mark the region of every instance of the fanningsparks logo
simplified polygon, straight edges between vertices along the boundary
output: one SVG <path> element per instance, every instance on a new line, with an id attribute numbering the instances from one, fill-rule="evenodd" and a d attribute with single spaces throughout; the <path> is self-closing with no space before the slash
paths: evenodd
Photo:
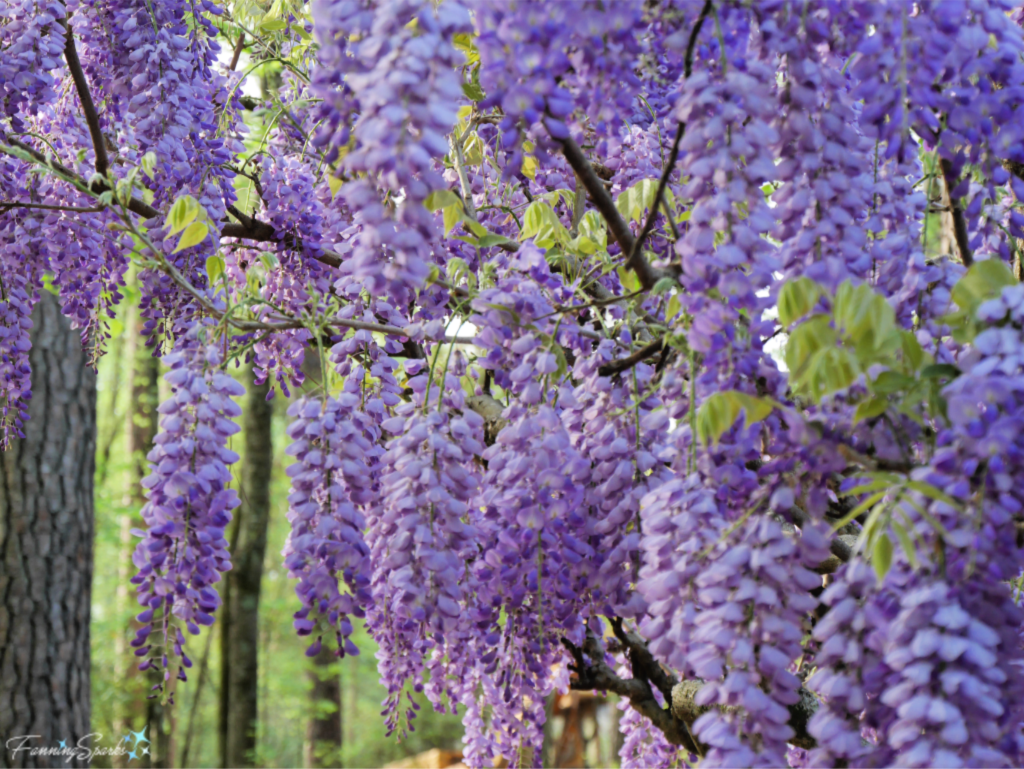
<path id="1" fill-rule="evenodd" d="M 94 733 L 83 736 L 76 744 L 69 745 L 67 740 L 59 740 L 56 745 L 50 746 L 40 745 L 35 742 L 41 739 L 41 735 L 21 735 L 7 739 L 5 745 L 12 757 L 24 752 L 33 757 L 49 757 L 60 758 L 69 763 L 74 760 L 90 763 L 96 756 L 127 756 L 128 763 L 150 753 L 149 747 L 150 741 L 145 735 L 145 726 L 141 732 L 131 732 L 122 738 L 112 747 L 104 747 L 93 743 L 99 743 L 102 739 L 102 733 Z"/>

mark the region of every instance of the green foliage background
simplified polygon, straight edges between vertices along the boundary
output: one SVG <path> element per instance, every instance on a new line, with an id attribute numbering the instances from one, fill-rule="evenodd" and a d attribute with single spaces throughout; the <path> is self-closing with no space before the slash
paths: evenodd
<path id="1" fill-rule="evenodd" d="M 115 649 L 119 633 L 131 640 L 130 619 L 140 611 L 130 585 L 128 599 L 117 603 L 118 569 L 122 554 L 120 519 L 126 513 L 137 519 L 139 510 L 128 501 L 129 458 L 125 451 L 125 437 L 130 411 L 130 361 L 124 353 L 124 322 L 119 317 L 111 325 L 110 351 L 99 364 L 97 463 L 95 506 L 95 568 L 92 599 L 92 727 L 104 737 L 96 743 L 111 746 L 120 735 L 112 735 L 117 712 L 132 711 L 136 731 L 144 724 L 145 701 L 128 693 L 118 670 L 134 669 L 134 658 L 118 661 Z M 256 765 L 266 767 L 303 766 L 307 725 L 315 706 L 311 698 L 313 662 L 303 654 L 309 642 L 297 637 L 292 627 L 292 614 L 299 606 L 280 554 L 290 528 L 286 516 L 289 484 L 285 473 L 288 459 L 285 455 L 288 401 L 278 392 L 273 423 L 275 464 L 272 482 L 272 512 L 259 613 L 259 716 Z M 335 663 L 342 681 L 342 716 L 344 743 L 338 766 L 375 767 L 434 747 L 461 749 L 462 728 L 459 716 L 436 714 L 423 699 L 414 730 L 401 742 L 386 736 L 379 710 L 387 691 L 378 683 L 374 643 L 358 625 L 354 639 L 362 653 Z M 195 732 L 188 762 L 191 767 L 218 767 L 218 686 L 221 665 L 219 637 L 212 639 L 208 672 L 198 705 Z M 182 742 L 189 715 L 195 704 L 199 669 L 206 642 L 206 632 L 189 640 L 193 664 L 188 683 L 179 686 L 174 715 L 176 722 L 176 765 L 180 765 Z M 241 433 L 233 437 L 233 449 L 242 453 L 245 439 Z M 244 383 L 244 369 L 234 372 Z"/>

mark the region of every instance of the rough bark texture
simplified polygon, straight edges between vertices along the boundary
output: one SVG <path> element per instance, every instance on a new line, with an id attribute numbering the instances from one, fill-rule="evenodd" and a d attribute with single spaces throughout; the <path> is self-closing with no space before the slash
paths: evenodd
<path id="1" fill-rule="evenodd" d="M 57 298 L 44 291 L 33 314 L 31 362 L 33 395 L 24 437 L 0 456 L 0 710 L 0 740 L 23 735 L 39 735 L 24 745 L 55 748 L 61 739 L 69 747 L 90 734 L 90 595 L 93 566 L 93 484 L 95 449 L 95 375 L 87 366 L 79 335 L 61 315 Z M 0 744 L 0 766 L 75 766 L 57 757 L 31 756 L 27 750 L 12 754 Z"/>
<path id="2" fill-rule="evenodd" d="M 273 407 L 266 399 L 270 385 L 250 386 L 243 417 L 245 446 L 241 471 L 241 505 L 238 510 L 237 539 L 232 549 L 232 570 L 227 573 L 223 635 L 222 680 L 227 686 L 221 700 L 224 735 L 222 761 L 228 767 L 253 766 L 258 712 L 258 611 L 270 509 L 270 485 L 273 456 L 271 431 Z"/>
<path id="3" fill-rule="evenodd" d="M 338 766 L 343 739 L 342 730 L 341 689 L 337 658 L 333 650 L 324 645 L 315 658 L 315 666 L 310 675 L 313 685 L 312 696 L 314 711 L 308 726 L 306 746 L 306 766 L 316 768 Z"/>

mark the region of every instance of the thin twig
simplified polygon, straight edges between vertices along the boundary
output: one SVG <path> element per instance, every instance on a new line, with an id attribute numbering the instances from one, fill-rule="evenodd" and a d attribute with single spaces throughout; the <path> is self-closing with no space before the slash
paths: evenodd
<path id="1" fill-rule="evenodd" d="M 0 210 L 4 211 L 16 208 L 23 208 L 62 211 L 78 213 L 96 213 L 104 210 L 103 206 L 89 207 L 82 207 L 61 205 L 45 204 L 27 203 L 19 201 L 0 201 Z"/>

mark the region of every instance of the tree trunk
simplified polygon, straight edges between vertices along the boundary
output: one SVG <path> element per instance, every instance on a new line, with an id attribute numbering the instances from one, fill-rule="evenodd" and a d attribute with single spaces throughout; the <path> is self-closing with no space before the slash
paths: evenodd
<path id="1" fill-rule="evenodd" d="M 258 611 L 270 509 L 270 487 L 273 459 L 272 437 L 271 433 L 273 406 L 267 399 L 269 383 L 258 386 L 251 384 L 243 415 L 244 439 L 245 446 L 241 470 L 241 505 L 239 509 L 235 543 L 232 550 L 232 569 L 227 574 L 222 636 L 222 681 L 226 686 L 221 698 L 223 738 L 222 760 L 225 767 L 254 767 L 258 707 Z"/>
<path id="2" fill-rule="evenodd" d="M 0 710 L 0 766 L 74 766 L 62 756 L 31 756 L 28 750 L 11 753 L 12 739 L 33 734 L 23 748 L 94 743 L 85 738 L 90 734 L 90 599 L 93 564 L 93 489 L 95 454 L 95 373 L 89 369 L 79 336 L 60 313 L 58 299 L 44 291 L 33 313 L 31 361 L 33 394 L 24 439 L 13 441 L 11 448 L 0 456 Z"/>
<path id="3" fill-rule="evenodd" d="M 122 616 L 131 610 L 140 611 L 130 579 L 133 574 L 132 556 L 137 540 L 130 533 L 131 528 L 142 528 L 141 508 L 146 500 L 141 482 L 149 473 L 146 456 L 151 449 L 157 432 L 157 408 L 159 401 L 159 361 L 145 345 L 145 339 L 141 334 L 143 319 L 137 308 L 131 308 L 128 319 L 126 354 L 129 359 L 129 394 L 128 416 L 125 427 L 125 451 L 129 458 L 129 469 L 124 503 L 133 507 L 135 513 L 120 515 L 121 544 L 116 597 L 118 615 Z M 142 766 L 169 766 L 170 740 L 164 710 L 158 701 L 146 699 L 152 687 L 160 682 L 162 673 L 156 669 L 146 674 L 140 673 L 127 642 L 141 626 L 133 618 L 116 641 L 117 678 L 122 684 L 125 700 L 114 724 L 115 734 L 125 734 L 129 725 L 133 731 L 145 727 L 145 733 L 152 742 L 149 755 L 141 755 Z M 116 757 L 113 762 L 118 767 L 129 766 L 128 757 Z M 133 271 L 130 281 L 136 281 Z"/>
<path id="4" fill-rule="evenodd" d="M 311 696 L 313 701 L 313 714 L 308 725 L 306 747 L 306 766 L 318 768 L 339 766 L 342 743 L 342 725 L 341 692 L 338 658 L 328 644 L 324 644 L 315 658 L 315 665 L 310 674 L 313 685 Z"/>
<path id="5" fill-rule="evenodd" d="M 342 692 L 339 661 L 329 644 L 325 644 L 314 659 L 314 666 L 310 673 L 312 684 L 311 698 L 314 711 L 307 728 L 305 751 L 305 762 L 308 767 L 326 767 L 339 766 L 343 741 Z M 310 347 L 306 351 L 303 363 L 303 371 L 311 389 L 322 386 L 323 374 L 318 348 Z"/>

